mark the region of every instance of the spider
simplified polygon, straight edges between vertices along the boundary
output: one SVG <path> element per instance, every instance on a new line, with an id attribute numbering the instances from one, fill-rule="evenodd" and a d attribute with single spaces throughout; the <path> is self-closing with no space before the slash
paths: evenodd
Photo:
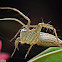
<path id="1" fill-rule="evenodd" d="M 28 21 L 27 25 L 26 25 L 22 22 L 19 20 L 15 18 L 6 18 L 0 19 L 1 20 L 13 20 L 18 22 L 23 25 L 22 27 L 24 28 L 19 29 L 15 36 L 10 40 L 10 42 L 14 39 L 16 38 L 16 40 L 15 41 L 15 47 L 14 51 L 11 56 L 12 58 L 17 48 L 17 50 L 19 50 L 18 46 L 19 42 L 22 44 L 26 44 L 24 43 L 29 44 L 30 44 L 30 46 L 25 56 L 25 59 L 29 53 L 30 49 L 31 51 L 32 46 L 36 44 L 42 46 L 60 46 L 60 48 L 62 44 L 60 39 L 59 39 L 57 35 L 56 30 L 53 26 L 54 25 L 47 24 L 43 22 L 42 23 L 38 23 L 38 25 L 30 25 L 30 21 L 31 23 L 30 19 L 17 9 L 16 8 L 6 7 L 0 7 L 0 9 L 9 9 L 17 12 L 22 16 Z M 45 27 L 54 31 L 55 35 L 55 36 L 51 34 L 47 33 L 41 32 L 42 27 Z M 16 37 L 19 33 L 20 33 L 20 37 L 17 38 Z M 33 29 L 30 29 L 31 28 Z"/>

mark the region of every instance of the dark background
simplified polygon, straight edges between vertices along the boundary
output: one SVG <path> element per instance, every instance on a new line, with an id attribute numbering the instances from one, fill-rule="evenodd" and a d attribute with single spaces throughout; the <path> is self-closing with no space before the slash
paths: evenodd
<path id="1" fill-rule="evenodd" d="M 47 23 L 50 21 L 52 22 L 50 24 L 54 26 L 57 30 L 58 35 L 61 40 L 62 38 L 61 39 L 62 35 L 62 4 L 60 0 L 46 0 L 48 1 L 44 0 L 0 0 L 0 7 L 13 7 L 18 9 L 31 19 L 31 23 L 32 25 L 36 25 L 41 22 L 42 22 L 41 16 L 46 24 Z M 10 44 L 9 40 L 16 34 L 16 32 L 23 26 L 18 23 L 14 21 L 9 21 L 11 20 L 7 21 L 0 21 L 0 40 L 2 40 L 3 44 L 2 48 L 2 52 L 6 52 L 10 54 L 10 56 L 13 51 L 14 47 L 14 39 Z M 25 62 L 33 57 L 39 53 L 47 48 L 48 47 L 45 47 L 34 45 L 30 52 L 30 53 L 27 58 L 28 59 L 24 59 L 24 57 L 30 45 L 25 44 L 23 45 L 19 44 L 20 51 L 18 51 L 20 52 L 16 51 L 12 59 L 11 58 L 7 61 L 10 62 Z M 26 24 L 27 24 L 27 21 L 20 16 L 17 12 L 9 10 L 0 10 L 0 18 L 8 18 L 9 17 L 16 18 L 20 20 Z"/>

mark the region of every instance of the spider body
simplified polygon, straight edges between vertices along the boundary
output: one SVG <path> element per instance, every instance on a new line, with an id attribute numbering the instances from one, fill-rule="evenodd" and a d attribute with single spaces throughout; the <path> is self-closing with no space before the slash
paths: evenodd
<path id="1" fill-rule="evenodd" d="M 52 46 L 59 46 L 61 44 L 62 40 L 59 39 L 59 37 L 57 42 L 57 38 L 53 35 L 48 33 L 42 32 L 40 32 L 38 37 L 36 41 L 35 40 L 37 36 L 37 33 L 35 29 L 33 29 L 29 31 L 26 30 L 28 29 L 23 28 L 25 29 L 22 29 L 20 33 L 20 37 L 18 37 L 19 41 L 21 44 L 26 44 L 24 43 L 32 45 L 30 44 L 33 44 L 31 43 L 36 44 L 40 46 L 49 46 L 47 47 Z M 22 39 L 22 37 L 23 37 L 23 38 Z M 58 44 L 58 42 L 59 42 L 59 43 Z"/>
<path id="2" fill-rule="evenodd" d="M 35 39 L 37 35 L 36 30 L 35 29 L 29 30 L 29 31 L 27 29 L 22 29 L 20 34 L 20 38 L 22 38 L 20 42 L 22 43 L 30 44 L 31 45 L 32 43 L 34 44 L 35 43 L 39 40 L 37 39 L 37 41 L 35 41 Z M 23 37 L 23 38 L 22 37 Z"/>

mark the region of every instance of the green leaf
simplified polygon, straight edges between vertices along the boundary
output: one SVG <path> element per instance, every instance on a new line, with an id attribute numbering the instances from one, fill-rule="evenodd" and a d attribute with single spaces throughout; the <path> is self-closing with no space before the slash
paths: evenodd
<path id="1" fill-rule="evenodd" d="M 36 62 L 62 62 L 62 48 L 58 47 L 51 47 L 46 50 L 42 52 L 28 61 L 29 62 L 33 62 L 31 61 Z"/>

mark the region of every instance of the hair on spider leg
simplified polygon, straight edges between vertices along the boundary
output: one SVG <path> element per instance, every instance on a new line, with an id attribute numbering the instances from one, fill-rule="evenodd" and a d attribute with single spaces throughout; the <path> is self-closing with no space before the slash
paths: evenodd
<path id="1" fill-rule="evenodd" d="M 51 23 L 51 22 L 50 20 L 47 24 Z"/>
<path id="2" fill-rule="evenodd" d="M 49 29 L 45 27 L 42 27 L 41 32 L 48 32 Z"/>
<path id="3" fill-rule="evenodd" d="M 29 13 L 25 16 L 30 16 L 28 15 L 32 12 L 27 12 Z"/>
<path id="4" fill-rule="evenodd" d="M 48 29 L 48 27 L 46 30 L 47 33 Z"/>
<path id="5" fill-rule="evenodd" d="M 46 32 L 50 32 L 51 33 L 52 32 L 51 29 L 46 28 Z"/>
<path id="6" fill-rule="evenodd" d="M 46 32 L 54 35 L 54 31 L 50 29 L 46 28 Z"/>
<path id="7" fill-rule="evenodd" d="M 18 19 L 23 20 L 25 19 L 22 17 Z M 30 13 L 30 12 L 26 15 L 27 17 Z M 16 16 L 18 16 L 17 14 Z"/>
<path id="8" fill-rule="evenodd" d="M 41 31 L 43 31 L 47 32 L 49 29 L 45 27 L 44 28 L 43 26 Z"/>
<path id="9" fill-rule="evenodd" d="M 50 29 L 49 30 L 53 36 L 54 35 L 55 35 L 54 31 Z"/>
<path id="10" fill-rule="evenodd" d="M 42 23 L 44 23 L 43 18 L 41 16 Z"/>

